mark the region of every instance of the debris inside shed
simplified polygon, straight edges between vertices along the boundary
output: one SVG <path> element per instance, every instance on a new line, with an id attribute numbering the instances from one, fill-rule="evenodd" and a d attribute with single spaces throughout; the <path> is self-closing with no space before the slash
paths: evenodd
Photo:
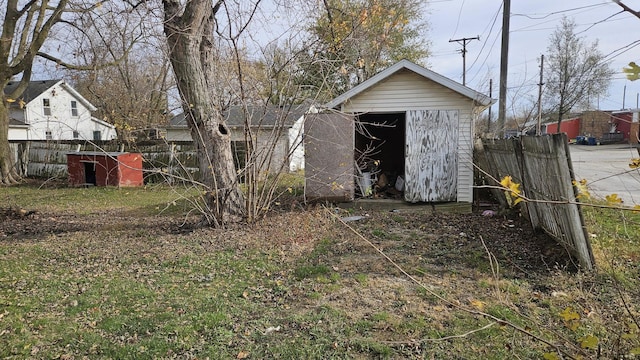
<path id="1" fill-rule="evenodd" d="M 362 114 L 358 116 L 356 123 L 355 154 L 356 184 L 357 196 L 366 198 L 397 199 L 402 199 L 404 191 L 404 170 L 405 162 L 404 158 L 405 136 L 405 112 L 398 113 Z"/>

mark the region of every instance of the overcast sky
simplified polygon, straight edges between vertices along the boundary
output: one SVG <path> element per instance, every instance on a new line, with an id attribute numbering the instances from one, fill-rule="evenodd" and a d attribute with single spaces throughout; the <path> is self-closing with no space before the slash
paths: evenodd
<path id="1" fill-rule="evenodd" d="M 541 54 L 545 53 L 550 35 L 560 23 L 563 15 L 576 20 L 578 34 L 589 42 L 598 40 L 601 52 L 607 56 L 616 72 L 615 79 L 610 88 L 608 97 L 600 99 L 600 108 L 606 110 L 617 110 L 623 107 L 623 91 L 626 84 L 626 108 L 636 108 L 636 95 L 640 92 L 640 81 L 632 82 L 626 80 L 621 68 L 630 62 L 640 60 L 640 19 L 628 13 L 621 13 L 621 7 L 609 0 L 541 0 L 533 1 L 513 0 L 511 7 L 508 89 L 509 97 L 531 97 L 535 102 L 537 98 L 539 77 L 539 59 Z M 497 99 L 498 95 L 502 17 L 502 0 L 434 0 L 429 3 L 430 38 L 433 54 L 429 60 L 430 69 L 462 83 L 462 57 L 459 51 L 462 45 L 448 40 L 480 36 L 480 40 L 469 41 L 467 45 L 467 85 L 479 91 L 488 93 L 488 79 L 493 78 L 493 97 Z M 640 0 L 627 0 L 627 5 L 640 10 Z"/>

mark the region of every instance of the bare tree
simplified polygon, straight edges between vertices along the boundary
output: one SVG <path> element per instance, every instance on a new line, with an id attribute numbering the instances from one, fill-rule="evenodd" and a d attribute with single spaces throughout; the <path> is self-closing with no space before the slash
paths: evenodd
<path id="1" fill-rule="evenodd" d="M 557 114 L 558 124 L 558 133 L 560 129 L 560 124 L 564 116 L 578 105 L 584 104 L 591 98 L 606 94 L 609 84 L 614 73 L 609 64 L 605 62 L 604 56 L 598 49 L 597 41 L 589 44 L 575 34 L 575 22 L 565 17 L 559 26 L 550 37 L 550 42 L 548 48 L 548 64 L 545 68 L 545 79 L 546 84 L 545 99 L 551 112 Z"/>
<path id="2" fill-rule="evenodd" d="M 22 2 L 15 0 L 7 0 L 2 19 L 2 32 L 0 36 L 0 87 L 4 90 L 13 77 L 21 76 L 19 84 L 12 93 L 5 94 L 3 90 L 0 104 L 0 184 L 10 185 L 19 182 L 20 178 L 16 169 L 8 140 L 9 116 L 10 106 L 18 106 L 20 97 L 26 89 L 31 79 L 34 62 L 39 57 L 62 67 L 80 69 L 92 69 L 117 63 L 121 59 L 111 57 L 97 58 L 89 64 L 83 63 L 71 53 L 68 61 L 64 61 L 60 55 L 64 55 L 66 44 L 64 39 L 59 39 L 57 46 L 52 48 L 52 52 L 44 52 L 44 46 L 53 33 L 63 34 L 70 32 L 84 33 L 86 29 L 78 25 L 83 17 L 93 14 L 103 14 L 109 11 L 102 7 L 112 3 L 99 1 L 94 3 L 86 2 L 73 2 L 69 0 L 59 0 L 55 1 L 37 0 Z M 122 17 L 135 6 L 125 4 L 118 15 Z M 123 52 L 129 51 L 130 45 Z"/>
<path id="3" fill-rule="evenodd" d="M 163 0 L 164 14 L 164 29 L 168 44 L 170 57 L 184 113 L 197 149 L 201 174 L 201 182 L 208 188 L 206 199 L 207 211 L 204 215 L 207 222 L 215 226 L 221 226 L 226 223 L 240 221 L 245 215 L 245 205 L 234 166 L 231 144 L 230 130 L 225 123 L 221 108 L 212 102 L 211 80 L 217 76 L 214 66 L 216 54 L 215 49 L 216 20 L 215 16 L 224 1 L 219 0 L 212 6 L 211 0 L 190 0 L 183 4 L 178 0 Z"/>
<path id="4" fill-rule="evenodd" d="M 90 63 L 103 58 L 122 57 L 122 61 L 111 67 L 93 69 L 89 71 L 69 71 L 68 76 L 76 89 L 98 108 L 95 116 L 115 125 L 118 132 L 118 138 L 126 141 L 132 138 L 133 133 L 165 124 L 167 120 L 168 92 L 173 83 L 170 74 L 170 68 L 162 26 L 161 17 L 156 6 L 139 5 L 139 11 L 124 18 L 112 10 L 99 16 L 89 14 L 81 19 L 79 26 L 85 29 L 83 37 L 77 40 L 77 44 L 73 51 L 84 63 Z M 127 48 L 133 41 L 137 45 L 131 49 Z M 110 2 L 109 7 L 118 6 Z"/>

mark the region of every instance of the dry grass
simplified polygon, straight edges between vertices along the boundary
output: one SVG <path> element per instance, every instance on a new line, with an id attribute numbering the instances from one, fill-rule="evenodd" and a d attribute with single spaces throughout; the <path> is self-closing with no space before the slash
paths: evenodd
<path id="1" fill-rule="evenodd" d="M 355 212 L 317 207 L 275 213 L 254 225 L 228 230 L 180 228 L 186 219 L 179 199 L 173 211 L 158 213 L 175 200 L 175 191 L 166 188 L 118 190 L 114 189 L 41 189 L 25 187 L 6 189 L 5 196 L 13 204 L 38 211 L 26 217 L 5 217 L 0 229 L 0 322 L 0 355 L 4 358 L 291 358 L 449 358 L 472 359 L 501 358 L 559 358 L 558 351 L 585 358 L 621 358 L 640 350 L 638 322 L 638 232 L 626 221 L 627 237 L 605 227 L 595 230 L 603 214 L 587 213 L 599 261 L 616 257 L 615 266 L 603 266 L 591 273 L 576 272 L 564 252 L 542 234 L 535 234 L 519 219 L 433 213 L 429 211 L 399 212 L 370 212 L 365 220 L 350 223 L 355 233 L 338 220 Z M 377 247 L 414 279 L 409 278 L 379 254 Z M 90 205 L 74 206 L 83 199 L 90 199 Z"/>

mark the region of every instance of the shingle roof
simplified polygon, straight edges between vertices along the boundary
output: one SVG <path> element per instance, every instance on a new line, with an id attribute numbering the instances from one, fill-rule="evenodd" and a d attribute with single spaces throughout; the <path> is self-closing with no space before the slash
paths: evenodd
<path id="1" fill-rule="evenodd" d="M 283 125 L 288 127 L 293 125 L 293 123 L 306 113 L 309 108 L 307 104 L 302 105 L 296 105 L 288 107 L 280 107 L 275 105 L 263 106 L 250 106 L 246 107 L 240 106 L 231 106 L 224 114 L 226 120 L 226 124 L 231 127 L 237 127 L 244 126 L 245 122 L 245 114 L 248 114 L 249 122 L 252 127 L 271 127 Z M 183 112 L 170 119 L 170 127 L 186 127 L 187 125 Z"/>
<path id="2" fill-rule="evenodd" d="M 10 118 L 9 121 L 9 125 L 12 126 L 28 126 L 25 122 L 12 118 Z"/>
<path id="3" fill-rule="evenodd" d="M 31 81 L 24 92 L 20 97 L 22 99 L 27 103 L 36 98 L 45 91 L 61 81 L 59 78 L 54 80 L 45 80 Z M 9 94 L 15 90 L 19 86 L 20 81 L 11 81 L 4 89 L 4 94 Z"/>

